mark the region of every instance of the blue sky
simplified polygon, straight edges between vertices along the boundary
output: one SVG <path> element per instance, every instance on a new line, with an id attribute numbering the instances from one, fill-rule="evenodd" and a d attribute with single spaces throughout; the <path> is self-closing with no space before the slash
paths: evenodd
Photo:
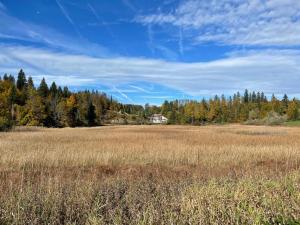
<path id="1" fill-rule="evenodd" d="M 300 1 L 294 0 L 126 0 L 0 0 L 0 74 L 8 73 L 15 74 L 21 68 L 38 83 L 43 76 L 50 82 L 55 81 L 61 85 L 66 85 L 75 90 L 89 89 L 100 90 L 112 95 L 121 102 L 143 104 L 160 104 L 165 100 L 208 97 L 218 94 L 230 95 L 237 91 L 242 91 L 246 88 L 280 96 L 285 93 L 291 96 L 300 96 Z"/>

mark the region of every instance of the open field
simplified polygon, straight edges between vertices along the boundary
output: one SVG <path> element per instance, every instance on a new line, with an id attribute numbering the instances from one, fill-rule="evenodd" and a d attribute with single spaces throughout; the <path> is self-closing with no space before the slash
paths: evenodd
<path id="1" fill-rule="evenodd" d="M 300 224 L 300 127 L 275 127 L 231 125 L 202 127 L 184 126 L 117 126 L 94 128 L 84 128 L 46 129 L 38 128 L 7 133 L 0 133 L 0 224 Z"/>

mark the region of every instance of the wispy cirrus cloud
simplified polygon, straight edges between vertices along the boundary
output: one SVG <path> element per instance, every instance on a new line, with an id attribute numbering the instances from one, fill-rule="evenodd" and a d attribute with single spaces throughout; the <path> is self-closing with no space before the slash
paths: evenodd
<path id="1" fill-rule="evenodd" d="M 155 14 L 139 16 L 136 19 L 136 21 L 145 25 L 154 24 L 162 26 L 169 25 L 180 27 L 189 34 L 189 37 L 198 43 L 209 42 L 215 42 L 221 44 L 240 45 L 263 46 L 300 46 L 300 1 L 290 0 L 215 0 L 208 1 L 204 0 L 189 0 L 187 1 L 182 1 L 174 11 L 168 12 L 159 12 Z"/>
<path id="2" fill-rule="evenodd" d="M 118 93 L 122 98 L 131 102 L 131 103 L 135 103 L 134 102 L 130 97 L 127 97 L 129 96 L 125 94 L 121 89 L 117 88 L 117 86 L 113 86 L 113 91 Z"/>
<path id="3" fill-rule="evenodd" d="M 77 34 L 78 34 L 79 37 L 82 38 L 82 36 L 79 30 L 73 20 L 69 14 L 67 10 L 60 1 L 61 0 L 56 0 L 56 2 L 61 11 L 64 16 L 72 26 Z"/>
<path id="4" fill-rule="evenodd" d="M 132 85 L 130 85 L 128 86 L 134 89 L 140 91 L 138 92 L 148 93 L 146 94 L 150 94 L 154 93 L 144 88 L 138 86 Z"/>
<path id="5" fill-rule="evenodd" d="M 293 95 L 300 95 L 299 85 L 300 81 L 300 51 L 296 50 L 276 50 L 239 52 L 233 53 L 225 59 L 208 62 L 192 63 L 166 62 L 168 61 L 136 58 L 128 58 L 124 57 L 114 58 L 100 58 L 87 56 L 62 53 L 39 49 L 7 46 L 0 46 L 0 68 L 2 73 L 7 72 L 15 73 L 21 67 L 35 77 L 45 76 L 52 80 L 57 80 L 61 85 L 76 86 L 85 86 L 99 84 L 110 86 L 114 84 L 115 87 L 119 85 L 130 84 L 138 81 L 158 84 L 170 88 L 192 96 L 213 95 L 217 93 L 231 94 L 236 91 L 245 89 L 258 90 L 262 90 L 270 94 L 276 91 L 277 94 L 287 93 Z M 31 62 L 33 65 L 27 65 L 16 59 L 4 53 L 9 51 L 14 52 L 18 52 L 18 57 L 24 61 Z M 44 68 L 47 74 L 43 71 L 39 71 L 38 67 Z"/>
<path id="6" fill-rule="evenodd" d="M 38 25 L 33 23 L 21 20 L 13 16 L 11 16 L 7 10 L 3 10 L 0 6 L 0 39 L 4 39 L 14 41 L 24 41 L 30 44 L 35 43 L 41 44 L 45 46 L 59 50 L 67 51 L 79 54 L 85 54 L 93 56 L 104 57 L 111 56 L 113 55 L 110 50 L 98 44 L 92 43 L 82 38 L 70 37 L 63 34 L 49 27 L 43 26 Z"/>

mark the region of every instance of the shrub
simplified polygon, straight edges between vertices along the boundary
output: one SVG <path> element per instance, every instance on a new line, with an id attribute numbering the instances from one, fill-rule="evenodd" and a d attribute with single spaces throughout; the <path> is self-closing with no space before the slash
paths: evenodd
<path id="1" fill-rule="evenodd" d="M 0 117 L 0 131 L 6 131 L 10 129 L 11 128 L 11 124 L 10 120 L 4 117 Z"/>
<path id="2" fill-rule="evenodd" d="M 264 124 L 269 125 L 280 125 L 287 121 L 287 119 L 286 115 L 282 116 L 281 116 L 277 113 L 272 111 L 268 113 L 267 117 L 263 118 Z"/>
<path id="3" fill-rule="evenodd" d="M 277 113 L 273 111 L 269 112 L 265 118 L 261 119 L 255 119 L 255 112 L 251 111 L 250 110 L 249 116 L 249 120 L 248 120 L 243 124 L 250 125 L 281 125 L 288 120 L 286 115 L 282 116 Z"/>

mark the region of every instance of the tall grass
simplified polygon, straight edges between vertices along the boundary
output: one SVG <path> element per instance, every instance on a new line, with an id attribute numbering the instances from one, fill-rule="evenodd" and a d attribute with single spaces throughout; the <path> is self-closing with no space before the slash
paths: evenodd
<path id="1" fill-rule="evenodd" d="M 300 177 L 299 173 L 300 159 L 300 129 L 284 127 L 257 127 L 234 125 L 227 126 L 192 127 L 184 126 L 144 126 L 87 128 L 45 129 L 38 128 L 0 134 L 0 224 L 300 224 Z"/>

